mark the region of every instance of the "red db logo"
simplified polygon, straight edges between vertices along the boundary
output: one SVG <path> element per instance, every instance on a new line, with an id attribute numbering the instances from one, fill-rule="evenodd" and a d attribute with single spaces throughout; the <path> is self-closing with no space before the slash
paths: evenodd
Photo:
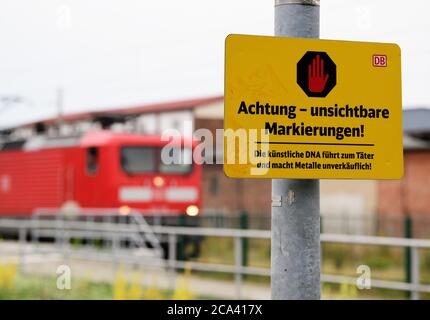
<path id="1" fill-rule="evenodd" d="M 372 60 L 372 65 L 375 67 L 386 67 L 387 65 L 387 56 L 385 55 L 373 55 Z"/>

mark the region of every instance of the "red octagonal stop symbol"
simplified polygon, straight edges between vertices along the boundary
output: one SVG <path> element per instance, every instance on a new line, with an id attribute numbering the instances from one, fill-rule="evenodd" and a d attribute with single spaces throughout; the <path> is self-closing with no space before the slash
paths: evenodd
<path id="1" fill-rule="evenodd" d="M 331 59 L 326 52 L 308 51 L 299 61 L 297 64 L 297 82 L 308 97 L 326 97 L 336 84 L 336 64 Z"/>

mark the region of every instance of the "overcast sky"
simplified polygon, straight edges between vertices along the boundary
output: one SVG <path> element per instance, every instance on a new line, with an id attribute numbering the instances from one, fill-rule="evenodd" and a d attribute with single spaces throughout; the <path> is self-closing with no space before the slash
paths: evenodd
<path id="1" fill-rule="evenodd" d="M 0 103 L 0 127 L 7 126 L 56 115 L 55 99 L 57 87 L 63 88 L 65 113 L 101 109 L 188 98 L 223 94 L 224 39 L 228 33 L 273 35 L 273 0 L 164 0 L 160 1 L 126 0 L 0 0 L 0 96 L 20 96 L 25 99 L 23 103 L 6 105 Z M 430 107 L 430 1 L 418 0 L 412 3 L 398 0 L 321 0 L 321 38 L 328 39 L 356 40 L 398 43 L 402 49 L 403 102 L 405 107 Z"/>

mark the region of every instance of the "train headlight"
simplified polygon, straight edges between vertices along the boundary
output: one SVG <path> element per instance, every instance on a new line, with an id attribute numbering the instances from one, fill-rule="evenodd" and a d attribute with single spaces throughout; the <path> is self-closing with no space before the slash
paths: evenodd
<path id="1" fill-rule="evenodd" d="M 162 178 L 164 177 L 157 176 L 155 178 L 154 176 L 153 182 L 154 186 L 158 188 L 160 188 L 164 186 L 165 182 L 166 181 Z"/>
<path id="2" fill-rule="evenodd" d="M 125 206 L 121 206 L 119 209 L 119 214 L 123 216 L 125 216 L 129 215 L 131 210 L 129 206 L 124 205 Z"/>
<path id="3" fill-rule="evenodd" d="M 197 216 L 199 213 L 199 209 L 198 207 L 194 205 L 191 205 L 186 208 L 186 214 L 189 216 Z"/>

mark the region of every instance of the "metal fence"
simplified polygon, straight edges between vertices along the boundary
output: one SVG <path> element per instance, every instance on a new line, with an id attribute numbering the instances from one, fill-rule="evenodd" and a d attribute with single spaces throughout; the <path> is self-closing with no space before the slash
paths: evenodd
<path id="1" fill-rule="evenodd" d="M 27 254 L 32 253 L 23 249 L 26 245 L 28 236 L 37 231 L 37 237 L 53 237 L 56 241 L 55 249 L 67 258 L 76 255 L 90 259 L 101 259 L 100 254 L 87 250 L 84 255 L 80 250 L 75 250 L 71 245 L 70 240 L 74 238 L 99 239 L 108 240 L 112 243 L 110 257 L 112 263 L 130 263 L 144 265 L 155 265 L 166 268 L 174 278 L 175 272 L 188 266 L 197 271 L 218 272 L 234 274 L 235 280 L 236 296 L 239 300 L 242 296 L 243 275 L 270 276 L 270 269 L 266 268 L 243 266 L 243 239 L 271 239 L 271 231 L 263 230 L 247 230 L 219 228 L 174 227 L 160 226 L 151 226 L 151 232 L 159 237 L 163 236 L 168 242 L 169 254 L 166 261 L 157 256 L 133 255 L 128 251 L 118 249 L 118 240 L 131 238 L 142 230 L 137 226 L 129 223 L 115 223 L 104 221 L 70 221 L 65 219 L 60 223 L 54 220 L 39 220 L 36 225 L 33 220 L 2 219 L 0 223 L 0 229 L 11 228 L 19 230 L 19 239 L 20 247 L 19 258 L 20 264 L 25 263 Z M 321 243 L 333 243 L 410 248 L 412 256 L 412 275 L 410 283 L 372 279 L 371 284 L 373 288 L 380 288 L 407 291 L 411 292 L 411 298 L 419 300 L 421 292 L 430 293 L 430 285 L 420 283 L 420 249 L 430 249 L 430 240 L 350 235 L 332 234 L 321 234 Z M 217 264 L 192 261 L 181 261 L 176 258 L 177 240 L 182 236 L 223 237 L 234 239 L 234 264 Z M 324 274 L 320 277 L 322 282 L 342 284 L 343 283 L 356 284 L 357 278 L 345 276 Z"/>
<path id="2" fill-rule="evenodd" d="M 412 215 L 408 216 L 396 215 L 382 215 L 374 214 L 360 215 L 344 213 L 345 214 L 332 214 L 326 213 L 321 216 L 321 230 L 326 233 L 367 235 L 372 236 L 405 237 L 422 238 L 430 238 L 430 215 Z M 188 220 L 195 220 L 194 224 L 205 227 L 222 228 L 257 229 L 258 230 L 270 230 L 271 226 L 271 221 L 270 214 L 249 214 L 245 212 L 230 214 L 225 214 L 212 212 L 203 214 L 196 217 L 186 217 L 183 224 L 187 226 Z"/>

